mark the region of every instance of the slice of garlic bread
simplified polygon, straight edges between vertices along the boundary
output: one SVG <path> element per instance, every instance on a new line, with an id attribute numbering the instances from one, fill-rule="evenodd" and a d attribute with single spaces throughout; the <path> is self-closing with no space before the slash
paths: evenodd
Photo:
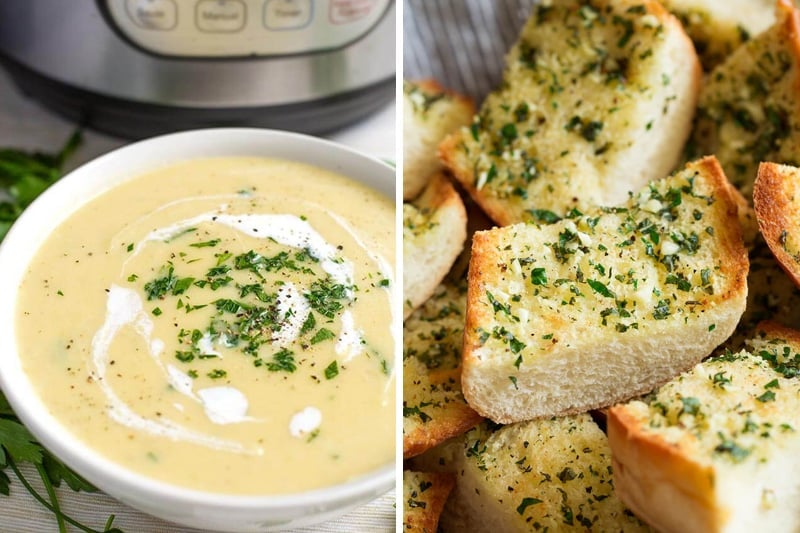
<path id="1" fill-rule="evenodd" d="M 743 312 L 746 302 L 748 261 L 742 238 L 733 191 L 713 156 L 691 163 L 670 177 L 653 182 L 621 207 L 575 211 L 551 225 L 520 224 L 475 234 L 469 276 L 462 376 L 463 395 L 477 412 L 497 422 L 505 423 L 576 412 L 606 406 L 646 392 L 695 364 L 730 336 Z"/>
<path id="2" fill-rule="evenodd" d="M 437 145 L 448 134 L 469 123 L 475 111 L 471 100 L 454 92 L 446 90 L 434 80 L 422 80 L 420 81 L 404 81 L 403 118 L 403 196 L 405 201 L 415 198 L 425 187 L 433 175 L 441 170 L 442 166 L 437 156 Z"/>
<path id="3" fill-rule="evenodd" d="M 713 153 L 718 158 L 731 182 L 750 198 L 759 163 L 763 161 L 791 164 L 800 160 L 800 44 L 800 12 L 787 0 L 779 0 L 776 23 L 738 49 L 709 74 L 701 92 L 692 139 L 687 148 L 690 158 Z"/>
<path id="4" fill-rule="evenodd" d="M 452 437 L 464 433 L 483 419 L 468 406 L 461 391 L 461 356 L 466 300 L 466 280 L 453 282 L 448 280 L 437 288 L 433 296 L 404 322 L 403 345 L 403 456 L 407 458 L 417 455 Z"/>
<path id="5" fill-rule="evenodd" d="M 440 518 L 440 529 L 445 532 L 483 532 L 586 531 L 610 532 L 651 531 L 627 510 L 615 494 L 608 443 L 607 438 L 587 413 L 561 418 L 532 421 L 496 428 L 483 424 L 461 437 L 414 460 L 434 469 L 456 473 L 456 485 Z"/>
<path id="6" fill-rule="evenodd" d="M 679 18 L 693 42 L 703 65 L 704 70 L 709 71 L 720 63 L 743 43 L 766 29 L 775 22 L 774 12 L 775 0 L 661 0 L 665 7 Z"/>
<path id="7" fill-rule="evenodd" d="M 403 474 L 403 531 L 407 533 L 437 533 L 439 518 L 446 501 L 455 483 L 455 476 L 447 473 L 431 473 L 410 471 L 406 470 Z"/>
<path id="8" fill-rule="evenodd" d="M 503 86 L 488 96 L 471 126 L 447 137 L 439 147 L 440 158 L 494 221 L 501 225 L 539 218 L 545 212 L 563 213 L 574 207 L 619 204 L 650 180 L 665 177 L 679 161 L 683 144 L 689 134 L 702 72 L 692 44 L 678 21 L 655 0 L 555 0 L 538 4 L 507 57 Z"/>
<path id="9" fill-rule="evenodd" d="M 725 350 L 738 351 L 744 348 L 745 342 L 755 335 L 759 323 L 765 320 L 771 319 L 793 329 L 800 329 L 800 290 L 789 277 L 785 274 L 760 233 L 749 253 L 750 266 L 747 280 L 748 292 L 746 308 L 734 333 L 716 352 L 721 353 Z"/>
<path id="10" fill-rule="evenodd" d="M 462 250 L 465 242 L 467 221 L 465 207 L 458 193 L 450 182 L 443 174 L 439 173 L 431 181 L 420 196 L 411 203 L 403 203 L 403 257 L 404 261 L 403 276 L 404 318 L 428 299 L 445 276 Z"/>
<path id="11" fill-rule="evenodd" d="M 800 168 L 772 163 L 760 163 L 753 193 L 754 205 L 760 230 L 771 251 L 783 269 L 796 285 L 800 288 Z"/>
<path id="12" fill-rule="evenodd" d="M 771 323 L 760 325 L 761 332 L 749 350 L 721 355 L 705 361 L 662 387 L 644 400 L 613 407 L 609 412 L 608 426 L 617 494 L 634 512 L 662 532 L 688 533 L 779 531 L 798 531 L 800 527 L 800 412 L 798 405 L 800 381 L 800 333 Z"/>

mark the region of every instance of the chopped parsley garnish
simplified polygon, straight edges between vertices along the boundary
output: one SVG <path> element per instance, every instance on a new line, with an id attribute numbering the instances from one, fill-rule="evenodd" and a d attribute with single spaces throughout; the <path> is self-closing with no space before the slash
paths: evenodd
<path id="1" fill-rule="evenodd" d="M 172 264 L 168 264 L 161 268 L 161 273 L 159 277 L 145 284 L 144 288 L 147 294 L 147 300 L 162 299 L 174 289 L 177 279 L 174 275 L 174 268 Z"/>
<path id="2" fill-rule="evenodd" d="M 773 401 L 775 401 L 776 396 L 774 391 L 770 390 L 768 390 L 761 395 L 755 398 L 760 402 L 765 403 Z"/>
<path id="3" fill-rule="evenodd" d="M 547 284 L 546 268 L 536 268 L 532 269 L 531 274 L 531 283 L 534 285 L 538 285 L 542 286 Z"/>
<path id="4" fill-rule="evenodd" d="M 530 497 L 525 497 L 516 509 L 518 514 L 523 515 L 526 509 L 531 506 L 536 504 L 543 503 L 543 501 L 536 498 Z"/>
<path id="5" fill-rule="evenodd" d="M 610 290 L 601 282 L 594 280 L 588 279 L 587 282 L 594 292 L 608 298 L 615 298 L 615 294 Z"/>
<path id="6" fill-rule="evenodd" d="M 326 379 L 331 380 L 339 374 L 339 369 L 337 361 L 333 360 L 325 369 L 324 372 Z"/>
<path id="7" fill-rule="evenodd" d="M 272 360 L 266 364 L 268 370 L 274 372 L 280 371 L 292 373 L 296 370 L 297 366 L 294 357 L 294 353 L 284 348 L 272 356 Z"/>
<path id="8" fill-rule="evenodd" d="M 193 243 L 188 246 L 190 246 L 195 248 L 214 247 L 218 245 L 221 241 L 220 239 L 212 239 L 212 240 L 201 242 Z"/>
<path id="9" fill-rule="evenodd" d="M 311 285 L 310 289 L 305 295 L 305 297 L 313 309 L 322 315 L 328 318 L 333 319 L 337 313 L 343 309 L 342 301 L 347 298 L 347 287 L 341 284 L 336 283 L 329 277 L 325 278 L 327 279 L 314 281 Z"/>
<path id="10" fill-rule="evenodd" d="M 311 338 L 311 344 L 315 344 L 331 339 L 335 338 L 335 334 L 330 330 L 326 328 L 320 328 L 315 335 Z"/>

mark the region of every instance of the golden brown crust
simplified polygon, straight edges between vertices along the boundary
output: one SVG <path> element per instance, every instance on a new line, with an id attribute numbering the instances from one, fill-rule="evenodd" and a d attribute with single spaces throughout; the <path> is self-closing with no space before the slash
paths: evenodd
<path id="1" fill-rule="evenodd" d="M 403 531 L 410 533 L 436 533 L 440 516 L 449 495 L 455 484 L 455 475 L 447 473 L 429 473 L 406 471 L 404 474 Z M 421 492 L 420 486 L 424 482 L 428 488 Z"/>
<path id="2" fill-rule="evenodd" d="M 442 172 L 437 172 L 418 198 L 410 203 L 417 208 L 422 220 L 421 225 L 414 229 L 404 228 L 404 253 L 405 265 L 403 295 L 405 319 L 429 298 L 437 286 L 444 278 L 463 249 L 466 238 L 467 214 L 460 196 L 447 176 Z"/>
<path id="3" fill-rule="evenodd" d="M 441 161 L 454 176 L 459 184 L 463 187 L 476 203 L 490 219 L 500 226 L 504 226 L 513 223 L 513 218 L 503 209 L 501 209 L 498 203 L 493 201 L 487 201 L 483 194 L 474 186 L 472 172 L 459 163 L 457 159 L 458 155 L 458 145 L 461 141 L 461 135 L 458 131 L 445 137 L 438 147 L 438 155 Z"/>
<path id="4" fill-rule="evenodd" d="M 451 438 L 464 433 L 481 422 L 483 418 L 466 404 L 456 402 L 452 402 L 447 405 L 446 417 L 440 416 L 433 419 L 424 424 L 419 425 L 407 433 L 403 433 L 403 458 L 408 459 L 424 452 Z M 431 384 L 447 383 L 451 379 L 459 381 L 461 372 L 459 368 L 453 370 L 434 372 L 429 375 Z"/>
<path id="5" fill-rule="evenodd" d="M 796 61 L 800 62 L 800 13 L 790 0 L 777 0 L 776 7 L 776 20 L 783 20 L 791 43 Z"/>
<path id="6" fill-rule="evenodd" d="M 470 111 L 474 114 L 475 110 L 475 104 L 472 99 L 464 95 L 441 85 L 437 80 L 430 78 L 424 78 L 426 79 L 414 80 L 410 80 L 411 83 L 419 87 L 425 92 L 435 94 L 445 94 L 449 97 L 465 106 L 469 107 Z"/>
<path id="7" fill-rule="evenodd" d="M 691 455 L 684 451 L 684 443 L 671 444 L 667 442 L 657 434 L 644 431 L 645 421 L 639 419 L 629 412 L 623 404 L 610 408 L 608 413 L 607 432 L 611 449 L 615 491 L 617 495 L 634 513 L 659 530 L 667 532 L 699 532 L 717 531 L 724 518 L 714 506 L 714 471 L 710 464 L 705 464 L 692 460 Z"/>
<path id="8" fill-rule="evenodd" d="M 693 167 L 702 167 L 714 185 L 715 195 L 719 198 L 724 198 L 726 203 L 726 211 L 725 218 L 717 223 L 718 227 L 728 229 L 725 233 L 727 239 L 720 240 L 721 251 L 720 256 L 726 259 L 722 263 L 722 269 L 731 281 L 728 290 L 722 299 L 727 300 L 738 294 L 747 293 L 747 276 L 749 269 L 749 260 L 747 250 L 744 245 L 742 230 L 738 217 L 740 201 L 736 198 L 741 196 L 728 180 L 718 160 L 713 156 L 707 156 L 686 166 Z"/>
<path id="9" fill-rule="evenodd" d="M 782 268 L 798 287 L 800 287 L 800 264 L 790 252 L 785 248 L 786 236 L 785 232 L 800 234 L 800 227 L 797 216 L 798 207 L 787 181 L 795 178 L 790 172 L 783 170 L 781 165 L 767 162 L 762 162 L 759 166 L 758 173 L 753 192 L 755 212 L 760 230 L 768 246 Z"/>
<path id="10" fill-rule="evenodd" d="M 759 323 L 756 328 L 756 331 L 759 336 L 770 339 L 780 339 L 784 341 L 789 345 L 800 348 L 800 331 L 790 328 L 771 320 L 766 320 Z"/>
<path id="11" fill-rule="evenodd" d="M 483 266 L 492 264 L 493 252 L 491 230 L 476 232 L 473 237 L 469 270 L 467 299 L 468 303 L 472 295 L 481 294 L 483 276 L 481 271 Z M 464 334 L 464 343 L 462 351 L 462 376 L 466 373 L 473 372 L 480 364 L 475 354 L 480 345 L 477 331 L 481 324 L 489 324 L 494 318 L 481 306 L 476 306 L 470 309 L 468 304 Z M 479 406 L 480 402 L 476 402 L 472 394 L 471 383 L 462 379 L 462 392 L 467 403 L 481 415 L 488 418 L 490 414 Z"/>

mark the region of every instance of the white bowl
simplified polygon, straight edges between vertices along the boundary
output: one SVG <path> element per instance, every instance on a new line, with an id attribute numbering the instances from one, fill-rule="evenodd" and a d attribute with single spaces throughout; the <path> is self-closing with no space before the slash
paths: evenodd
<path id="1" fill-rule="evenodd" d="M 73 212 L 103 192 L 129 179 L 163 166 L 189 159 L 220 156 L 257 156 L 279 158 L 306 163 L 342 174 L 367 185 L 391 198 L 395 198 L 395 170 L 382 162 L 336 144 L 308 136 L 276 131 L 253 129 L 208 129 L 161 136 L 123 147 L 86 164 L 67 175 L 38 198 L 17 221 L 0 247 L 0 385 L 18 416 L 42 444 L 97 487 L 126 504 L 163 519 L 194 527 L 224 531 L 272 531 L 315 524 L 338 516 L 390 490 L 395 484 L 395 466 L 390 464 L 359 478 L 335 486 L 296 494 L 272 496 L 238 496 L 191 490 L 148 478 L 107 459 L 80 441 L 47 410 L 22 368 L 15 336 L 15 311 L 18 289 L 29 264 L 50 233 Z"/>

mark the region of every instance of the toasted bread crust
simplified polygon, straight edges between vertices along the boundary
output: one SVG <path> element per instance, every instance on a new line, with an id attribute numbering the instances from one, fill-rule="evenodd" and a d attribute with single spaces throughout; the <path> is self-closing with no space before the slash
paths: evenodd
<path id="1" fill-rule="evenodd" d="M 716 516 L 713 503 L 714 472 L 710 465 L 694 461 L 683 449 L 680 443 L 674 445 L 665 442 L 656 435 L 644 432 L 638 419 L 619 405 L 608 410 L 607 432 L 612 453 L 612 464 L 616 494 L 635 514 L 660 531 L 695 533 L 704 533 L 717 530 L 721 517 Z M 668 511 L 677 509 L 681 512 Z"/>
<path id="2" fill-rule="evenodd" d="M 475 111 L 475 106 L 471 99 L 454 91 L 447 89 L 433 79 L 425 79 L 404 82 L 404 151 L 403 196 L 404 200 L 411 200 L 417 197 L 437 172 L 441 170 L 441 165 L 436 156 L 436 147 L 443 137 L 459 126 L 468 123 Z M 412 96 L 415 92 L 419 93 L 416 100 Z"/>
<path id="3" fill-rule="evenodd" d="M 404 323 L 403 352 L 403 454 L 405 459 L 418 455 L 450 438 L 462 434 L 480 422 L 483 418 L 466 404 L 461 391 L 461 359 L 466 285 L 463 278 L 457 281 L 449 279 L 438 288 L 433 296 Z"/>
<path id="4" fill-rule="evenodd" d="M 680 533 L 727 531 L 729 526 L 734 525 L 737 510 L 731 502 L 721 505 L 718 492 L 725 482 L 719 471 L 720 466 L 707 455 L 698 454 L 698 438 L 688 430 L 677 437 L 666 438 L 666 433 L 655 431 L 650 426 L 651 421 L 634 406 L 628 404 L 614 406 L 608 413 L 607 432 L 611 448 L 616 492 L 622 501 L 636 514 L 661 531 Z M 788 346 L 794 351 L 800 350 L 800 332 L 771 321 L 762 321 L 757 327 L 759 340 L 773 346 L 776 342 Z M 771 509 L 762 502 L 749 500 L 747 504 L 756 509 Z M 759 487 L 764 480 L 755 478 L 741 481 Z M 729 383 L 735 383 L 745 376 L 731 374 Z M 679 391 L 671 390 L 669 394 L 691 394 L 692 389 Z M 737 408 L 750 412 L 752 405 L 745 403 Z M 732 392 L 723 392 L 721 387 L 719 394 L 737 394 L 735 387 Z M 753 398 L 744 394 L 745 401 L 753 402 Z M 715 367 L 709 374 L 725 367 Z M 725 371 L 714 375 L 725 377 Z M 775 379 L 776 391 L 781 387 Z M 678 377 L 673 383 L 682 383 Z M 724 415 L 714 411 L 714 416 Z"/>
<path id="5" fill-rule="evenodd" d="M 429 298 L 437 286 L 445 276 L 462 250 L 466 236 L 467 217 L 465 208 L 460 196 L 448 179 L 443 173 L 438 173 L 433 178 L 421 195 L 412 204 L 416 212 L 413 222 L 408 220 L 404 209 L 403 245 L 404 249 L 404 319 Z"/>
<path id="6" fill-rule="evenodd" d="M 451 438 L 464 433 L 482 421 L 484 418 L 467 405 L 456 400 L 448 404 L 446 412 L 434 418 L 427 423 L 418 425 L 411 430 L 403 433 L 403 458 L 408 459 L 424 452 Z M 460 382 L 461 376 L 460 368 L 446 371 L 432 372 L 429 376 L 429 382 L 424 385 L 439 385 L 449 383 L 456 384 Z"/>
<path id="7" fill-rule="evenodd" d="M 455 484 L 455 475 L 447 473 L 438 473 L 405 471 L 403 476 L 404 492 L 403 531 L 409 533 L 437 533 L 439 519 L 448 497 Z M 428 486 L 423 491 L 422 486 Z"/>
<path id="8" fill-rule="evenodd" d="M 462 94 L 447 88 L 442 85 L 436 80 L 432 78 L 423 78 L 425 79 L 411 80 L 411 83 L 416 85 L 421 88 L 426 92 L 433 94 L 445 94 L 462 105 L 471 109 L 473 113 L 475 108 L 472 99 Z"/>
<path id="9" fill-rule="evenodd" d="M 790 253 L 789 246 L 794 243 L 789 242 L 789 236 L 800 237 L 800 198 L 795 197 L 796 192 L 800 190 L 800 170 L 772 163 L 761 162 L 753 193 L 754 205 L 760 230 L 771 251 L 782 268 L 798 287 L 800 287 L 800 255 Z"/>
<path id="10" fill-rule="evenodd" d="M 502 424 L 535 418 L 577 413 L 610 405 L 649 391 L 697 363 L 731 334 L 746 305 L 748 260 L 738 219 L 738 198 L 713 156 L 692 163 L 661 186 L 679 188 L 688 175 L 702 180 L 701 191 L 713 198 L 700 228 L 713 225 L 713 249 L 708 249 L 703 263 L 690 266 L 694 275 L 707 268 L 722 280 L 709 295 L 697 285 L 690 285 L 694 300 L 691 321 L 654 319 L 643 308 L 634 330 L 620 322 L 615 334 L 615 324 L 599 326 L 588 309 L 595 313 L 611 305 L 610 292 L 603 297 L 594 295 L 594 288 L 583 285 L 594 269 L 579 262 L 584 272 L 572 282 L 576 267 L 569 263 L 541 263 L 542 253 L 570 222 L 560 222 L 554 226 L 521 225 L 475 233 L 470 264 L 462 373 L 463 394 L 470 406 L 482 415 Z M 488 291 L 509 292 L 512 286 L 531 287 L 531 280 L 513 270 L 515 256 L 530 256 L 521 250 L 532 250 L 533 266 L 554 268 L 541 288 L 523 289 L 520 301 L 487 305 Z M 606 390 L 597 385 L 581 387 L 583 368 L 594 368 L 598 357 L 610 365 L 621 365 L 638 375 Z M 556 310 L 538 302 L 562 300 L 561 293 L 541 293 L 555 277 L 576 285 L 584 311 L 573 311 L 562 303 Z M 609 254 L 597 247 L 604 243 L 603 250 L 618 249 L 615 233 L 600 233 L 587 239 L 598 239 L 582 255 L 600 265 Z M 585 213 L 588 220 L 597 215 L 608 218 L 607 226 L 601 221 L 598 227 L 616 227 L 615 214 Z M 513 314 L 520 308 L 537 319 L 531 323 Z M 636 260 L 643 270 L 650 259 L 643 250 Z M 620 300 L 636 298 L 636 291 L 616 293 Z M 612 261 L 604 266 L 618 272 L 629 269 Z M 661 263 L 653 262 L 653 276 L 663 276 Z M 690 330 L 694 340 L 693 345 L 678 339 Z M 655 287 L 667 294 L 674 292 L 667 284 Z M 623 286 L 617 285 L 612 290 L 629 291 Z M 512 351 L 511 337 L 518 350 Z M 582 370 L 569 371 L 573 365 Z M 494 336 L 499 327 L 501 338 Z"/>

